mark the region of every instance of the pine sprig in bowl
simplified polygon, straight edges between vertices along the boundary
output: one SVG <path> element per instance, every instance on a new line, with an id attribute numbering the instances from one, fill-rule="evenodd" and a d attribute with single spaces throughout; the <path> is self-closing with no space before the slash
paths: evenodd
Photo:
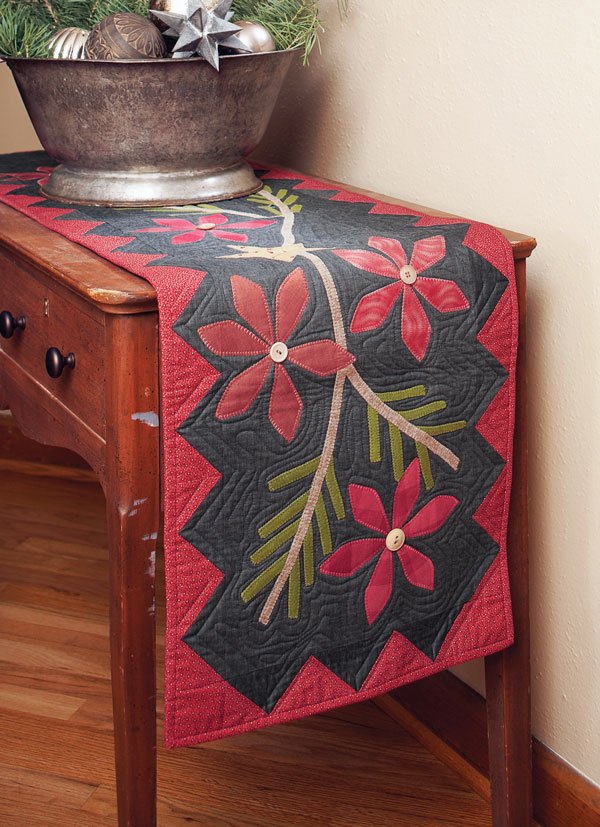
<path id="1" fill-rule="evenodd" d="M 48 43 L 53 34 L 63 28 L 72 27 L 91 29 L 105 17 L 116 12 L 129 11 L 145 16 L 148 11 L 148 0 L 0 0 L 0 57 L 48 57 Z"/>
<path id="2" fill-rule="evenodd" d="M 236 19 L 257 21 L 269 31 L 279 49 L 290 49 L 299 48 L 303 50 L 305 64 L 314 46 L 319 46 L 319 33 L 323 28 L 320 17 L 319 0 L 235 0 L 233 7 Z M 349 0 L 338 0 L 338 7 L 341 17 L 346 13 Z"/>
<path id="3" fill-rule="evenodd" d="M 0 0 L 0 57 L 48 57 L 48 42 L 54 33 L 68 27 L 91 29 L 105 17 L 118 12 L 133 12 L 145 17 L 148 12 L 148 0 Z M 319 33 L 323 28 L 319 13 L 319 0 L 235 0 L 232 8 L 235 20 L 248 20 L 262 24 L 272 35 L 278 50 L 303 49 L 305 63 L 313 48 L 318 45 Z M 348 0 L 338 0 L 338 6 L 341 14 L 346 13 Z"/>

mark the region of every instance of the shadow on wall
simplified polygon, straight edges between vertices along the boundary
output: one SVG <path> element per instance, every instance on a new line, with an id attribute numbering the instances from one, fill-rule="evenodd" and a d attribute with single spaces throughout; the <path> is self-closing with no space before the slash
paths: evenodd
<path id="1" fill-rule="evenodd" d="M 330 101 L 335 98 L 337 84 L 335 76 L 330 71 L 323 80 L 323 73 L 307 71 L 303 64 L 300 55 L 292 68 L 277 102 L 265 137 L 255 152 L 256 157 L 272 160 L 310 170 L 313 156 L 318 152 L 321 161 L 332 166 L 340 138 L 333 142 L 326 142 L 326 131 L 331 129 L 327 119 L 332 117 Z M 339 130 L 344 129 L 344 124 L 340 121 Z"/>

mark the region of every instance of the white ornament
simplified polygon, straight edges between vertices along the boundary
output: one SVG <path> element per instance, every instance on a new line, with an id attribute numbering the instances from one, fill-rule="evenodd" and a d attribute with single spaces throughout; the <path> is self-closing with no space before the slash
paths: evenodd
<path id="1" fill-rule="evenodd" d="M 236 37 L 243 43 L 247 50 L 253 53 L 276 51 L 276 44 L 268 30 L 261 24 L 249 21 L 234 21 L 240 27 L 240 31 L 236 33 Z"/>
<path id="2" fill-rule="evenodd" d="M 85 46 L 91 31 L 75 27 L 70 27 L 61 30 L 54 35 L 48 43 L 48 48 L 54 59 L 85 59 Z"/>

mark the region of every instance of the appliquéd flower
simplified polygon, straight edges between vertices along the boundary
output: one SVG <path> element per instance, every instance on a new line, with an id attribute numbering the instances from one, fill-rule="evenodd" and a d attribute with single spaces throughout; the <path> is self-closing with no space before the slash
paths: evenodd
<path id="1" fill-rule="evenodd" d="M 381 326 L 398 300 L 402 297 L 401 322 L 401 335 L 405 344 L 418 361 L 423 361 L 430 339 L 431 325 L 421 303 L 423 298 L 439 312 L 444 313 L 468 309 L 470 305 L 460 288 L 452 280 L 421 276 L 423 272 L 442 261 L 445 255 L 445 238 L 439 235 L 415 241 L 410 263 L 400 242 L 393 238 L 373 237 L 369 239 L 369 246 L 380 252 L 336 249 L 334 253 L 354 266 L 378 276 L 389 279 L 392 283 L 365 295 L 358 303 L 351 322 L 350 331 L 355 334 L 370 331 Z"/>
<path id="2" fill-rule="evenodd" d="M 224 214 L 216 213 L 199 217 L 194 224 L 192 220 L 177 218 L 153 219 L 154 223 L 160 226 L 142 229 L 135 231 L 143 233 L 175 233 L 170 242 L 175 245 L 180 245 L 201 242 L 207 234 L 221 240 L 244 243 L 248 242 L 248 234 L 237 232 L 237 230 L 256 229 L 273 225 L 276 221 L 258 219 L 254 220 L 231 222 Z"/>
<path id="3" fill-rule="evenodd" d="M 394 557 L 398 557 L 406 579 L 414 586 L 430 591 L 434 589 L 434 566 L 429 558 L 411 545 L 408 541 L 433 534 L 440 529 L 458 503 L 456 497 L 445 495 L 435 496 L 410 518 L 420 492 L 420 463 L 415 459 L 410 464 L 396 487 L 390 521 L 377 491 L 367 486 L 350 484 L 348 489 L 354 520 L 375 532 L 377 536 L 353 540 L 342 545 L 321 564 L 322 573 L 337 577 L 349 577 L 374 559 L 378 558 L 364 593 L 364 603 L 368 623 L 372 624 L 387 605 L 392 593 L 394 574 Z"/>
<path id="4" fill-rule="evenodd" d="M 289 341 L 307 307 L 309 296 L 305 275 L 301 268 L 296 268 L 284 279 L 277 292 L 275 304 L 275 325 L 264 292 L 260 285 L 240 275 L 233 275 L 230 280 L 235 308 L 250 330 L 232 319 L 199 327 L 198 332 L 205 345 L 216 355 L 228 357 L 261 357 L 229 382 L 221 397 L 216 410 L 217 419 L 225 420 L 243 414 L 252 406 L 271 374 L 273 375 L 269 406 L 269 421 L 288 443 L 292 440 L 297 430 L 304 405 L 285 365 L 291 363 L 317 376 L 330 376 L 354 363 L 354 356 L 330 339 L 320 339 L 293 346 Z"/>

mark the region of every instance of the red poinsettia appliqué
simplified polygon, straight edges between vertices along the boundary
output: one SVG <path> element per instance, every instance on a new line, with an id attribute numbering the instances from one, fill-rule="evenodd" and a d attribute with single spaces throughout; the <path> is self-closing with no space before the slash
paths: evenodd
<path id="1" fill-rule="evenodd" d="M 353 540 L 342 545 L 321 564 L 321 570 L 324 574 L 340 577 L 349 577 L 376 557 L 379 557 L 364 594 L 364 603 L 368 623 L 372 624 L 387 605 L 392 592 L 394 572 L 394 555 L 398 557 L 406 578 L 413 585 L 432 592 L 434 586 L 434 566 L 430 559 L 406 541 L 431 535 L 441 527 L 458 503 L 456 497 L 445 495 L 436 496 L 409 519 L 420 492 L 420 469 L 418 460 L 413 460 L 396 487 L 390 523 L 378 493 L 370 487 L 354 484 L 349 485 L 349 495 L 354 517 L 356 521 L 377 533 L 377 537 Z"/>
<path id="2" fill-rule="evenodd" d="M 369 293 L 360 300 L 354 314 L 350 328 L 353 333 L 367 332 L 381 326 L 397 301 L 402 294 L 401 327 L 402 339 L 418 361 L 423 361 L 431 335 L 431 325 L 419 299 L 423 298 L 438 311 L 443 313 L 468 309 L 470 305 L 460 288 L 451 280 L 421 276 L 423 272 L 441 261 L 445 255 L 445 238 L 438 235 L 416 241 L 409 263 L 403 247 L 395 238 L 371 237 L 368 245 L 386 255 L 363 250 L 333 250 L 334 253 L 358 268 L 391 280 L 392 283 Z"/>
<path id="3" fill-rule="evenodd" d="M 202 215 L 195 223 L 189 220 L 180 218 L 160 219 L 153 219 L 154 223 L 160 226 L 137 230 L 136 232 L 149 233 L 175 233 L 170 242 L 175 245 L 180 245 L 200 242 L 209 234 L 220 240 L 244 243 L 248 241 L 247 233 L 231 232 L 235 230 L 263 228 L 274 224 L 274 220 L 264 220 L 260 219 L 244 221 L 232 222 L 223 214 Z"/>
<path id="4" fill-rule="evenodd" d="M 252 356 L 263 357 L 231 380 L 225 389 L 217 406 L 216 415 L 218 419 L 226 420 L 248 411 L 265 385 L 270 374 L 274 373 L 269 406 L 269 421 L 288 443 L 295 435 L 303 408 L 302 400 L 285 366 L 286 361 L 318 376 L 330 376 L 354 362 L 353 355 L 330 339 L 320 339 L 295 346 L 287 345 L 308 304 L 309 296 L 305 275 L 301 268 L 296 268 L 286 277 L 277 291 L 274 326 L 264 291 L 260 285 L 242 276 L 234 275 L 230 279 L 235 307 L 239 315 L 253 330 L 247 329 L 237 322 L 228 320 L 199 327 L 198 332 L 205 345 L 216 355 L 229 357 Z"/>

